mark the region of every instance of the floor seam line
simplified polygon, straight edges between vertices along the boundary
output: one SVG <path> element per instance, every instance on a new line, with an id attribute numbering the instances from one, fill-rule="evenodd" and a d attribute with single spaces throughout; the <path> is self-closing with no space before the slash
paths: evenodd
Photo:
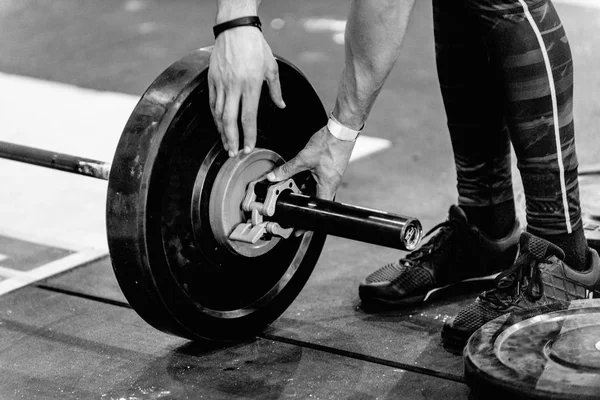
<path id="1" fill-rule="evenodd" d="M 330 347 L 298 340 L 283 337 L 266 333 L 263 333 L 256 336 L 259 338 L 281 342 L 315 350 L 368 362 L 391 367 L 442 379 L 465 384 L 464 378 L 458 376 L 421 367 L 415 366 L 400 362 L 385 359 L 378 357 L 370 356 L 350 351 Z"/>
<path id="2" fill-rule="evenodd" d="M 125 308 L 132 309 L 131 305 L 125 302 L 106 298 L 66 289 L 43 284 L 34 284 L 33 286 L 40 289 L 63 294 L 75 297 L 81 298 L 119 307 Z"/>
<path id="3" fill-rule="evenodd" d="M 388 360 L 378 357 L 370 356 L 358 353 L 294 339 L 287 338 L 266 333 L 256 335 L 257 338 L 270 340 L 328 353 L 372 363 L 400 369 L 411 372 L 460 383 L 465 384 L 464 379 L 454 375 L 408 364 L 396 361 Z M 34 284 L 34 286 L 40 289 L 86 299 L 110 305 L 131 309 L 133 309 L 128 303 L 70 290 L 42 284 Z"/>

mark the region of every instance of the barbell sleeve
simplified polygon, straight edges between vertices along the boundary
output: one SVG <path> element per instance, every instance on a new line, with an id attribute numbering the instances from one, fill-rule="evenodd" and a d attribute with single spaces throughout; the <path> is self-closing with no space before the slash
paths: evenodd
<path id="1" fill-rule="evenodd" d="M 287 191 L 281 194 L 277 201 L 273 220 L 284 226 L 310 230 L 317 230 L 335 236 L 403 250 L 413 250 L 418 245 L 422 235 L 422 228 L 420 222 L 415 218 L 398 215 L 381 211 L 326 200 Z"/>

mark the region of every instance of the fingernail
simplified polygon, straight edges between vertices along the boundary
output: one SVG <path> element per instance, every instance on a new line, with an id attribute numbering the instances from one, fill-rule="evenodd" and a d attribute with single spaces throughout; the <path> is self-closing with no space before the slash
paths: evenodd
<path id="1" fill-rule="evenodd" d="M 286 103 L 282 100 L 281 102 L 283 106 L 284 109 L 286 107 Z"/>
<path id="2" fill-rule="evenodd" d="M 229 150 L 228 153 L 228 154 L 230 158 L 235 156 L 235 154 L 233 150 Z"/>
<path id="3" fill-rule="evenodd" d="M 246 146 L 244 149 L 244 153 L 247 154 L 249 154 L 252 150 L 250 146 Z"/>
<path id="4" fill-rule="evenodd" d="M 223 147 L 226 152 L 228 151 L 228 147 L 227 144 L 223 144 Z"/>
<path id="5" fill-rule="evenodd" d="M 275 181 L 276 179 L 275 174 L 271 172 L 272 173 L 268 173 L 266 177 L 269 181 Z"/>

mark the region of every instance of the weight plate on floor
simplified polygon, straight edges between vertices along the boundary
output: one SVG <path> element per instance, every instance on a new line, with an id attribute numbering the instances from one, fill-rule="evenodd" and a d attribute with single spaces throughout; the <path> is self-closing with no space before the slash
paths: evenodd
<path id="1" fill-rule="evenodd" d="M 533 399 L 598 399 L 600 392 L 600 299 L 590 299 L 573 301 L 567 304 L 556 304 L 543 306 L 535 309 L 505 315 L 486 324 L 472 335 L 464 349 L 465 371 L 465 378 L 472 391 L 472 398 Z"/>
<path id="2" fill-rule="evenodd" d="M 314 268 L 325 240 L 325 234 L 313 233 L 280 241 L 262 255 L 248 257 L 232 251 L 215 239 L 209 220 L 210 196 L 221 168 L 229 158 L 223 149 L 209 109 L 207 74 L 211 49 L 200 49 L 173 64 L 154 81 L 135 108 L 123 132 L 112 165 L 107 196 L 107 230 L 112 263 L 119 285 L 134 310 L 146 321 L 160 330 L 191 339 L 237 340 L 255 335 L 278 317 L 296 297 Z M 327 121 L 327 115 L 315 91 L 303 75 L 290 63 L 278 58 L 281 86 L 287 107 L 281 111 L 272 102 L 265 84 L 259 104 L 257 147 L 272 150 L 284 159 L 291 159 Z M 311 195 L 315 187 L 309 173 L 295 179 L 298 186 Z"/>

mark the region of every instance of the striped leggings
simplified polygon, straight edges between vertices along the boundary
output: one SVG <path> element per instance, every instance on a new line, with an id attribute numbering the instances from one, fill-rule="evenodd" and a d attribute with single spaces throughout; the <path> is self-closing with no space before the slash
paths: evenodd
<path id="1" fill-rule="evenodd" d="M 510 144 L 514 149 L 525 192 L 528 230 L 534 234 L 551 235 L 570 233 L 582 226 L 577 175 L 577 161 L 574 139 L 573 104 L 573 68 L 569 44 L 560 20 L 550 0 L 433 0 L 435 44 L 438 74 L 452 142 L 458 182 L 459 204 L 467 206 L 493 206 L 513 199 L 510 159 Z"/>

